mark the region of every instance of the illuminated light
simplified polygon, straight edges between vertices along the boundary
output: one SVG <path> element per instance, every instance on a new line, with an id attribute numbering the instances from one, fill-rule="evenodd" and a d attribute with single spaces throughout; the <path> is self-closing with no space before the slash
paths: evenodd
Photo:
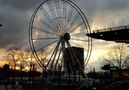
<path id="1" fill-rule="evenodd" d="M 21 61 L 18 61 L 15 63 L 20 64 L 21 64 Z"/>
<path id="2" fill-rule="evenodd" d="M 61 64 L 61 61 L 59 59 L 58 63 Z"/>
<path id="3" fill-rule="evenodd" d="M 124 72 L 124 76 L 125 76 L 129 77 L 129 74 L 125 73 Z"/>
<path id="4" fill-rule="evenodd" d="M 39 32 L 35 32 L 36 37 L 38 34 L 39 36 Z"/>
<path id="5" fill-rule="evenodd" d="M 16 70 L 20 70 L 20 67 L 15 67 Z"/>
<path id="6" fill-rule="evenodd" d="M 31 61 L 32 60 L 31 56 L 29 59 L 28 57 L 28 61 Z"/>
<path id="7" fill-rule="evenodd" d="M 39 25 L 39 21 L 40 22 L 44 19 L 40 16 L 35 16 L 35 19 L 34 19 L 37 25 L 38 23 Z"/>
<path id="8" fill-rule="evenodd" d="M 101 38 L 103 35 L 104 34 L 100 34 Z"/>
<path id="9" fill-rule="evenodd" d="M 36 31 L 34 34 L 33 39 L 34 37 L 33 42 L 36 42 L 36 37 L 37 39 L 40 33 Z"/>
<path id="10" fill-rule="evenodd" d="M 129 77 L 129 72 L 123 72 L 123 75 L 127 77 Z"/>
<path id="11" fill-rule="evenodd" d="M 32 37 L 37 38 L 39 34 L 40 33 L 36 31 L 35 33 L 34 31 L 34 36 Z"/>
<path id="12" fill-rule="evenodd" d="M 40 28 L 40 23 L 39 22 L 42 20 L 40 16 L 36 16 L 35 19 L 36 22 L 38 22 L 34 24 L 37 24 L 35 26 L 38 28 Z M 40 30 L 36 29 L 34 30 L 36 30 L 33 35 L 35 35 L 33 37 L 34 39 L 38 38 L 38 37 L 40 33 L 38 31 Z M 33 42 L 36 42 L 36 40 L 33 40 Z"/>
<path id="13" fill-rule="evenodd" d="M 35 71 L 41 72 L 43 70 L 38 69 Z"/>
<path id="14" fill-rule="evenodd" d="M 25 71 L 29 71 L 30 69 L 30 67 L 25 67 L 24 69 Z"/>
<path id="15" fill-rule="evenodd" d="M 37 21 L 41 20 L 41 16 L 37 16 L 35 17 Z"/>

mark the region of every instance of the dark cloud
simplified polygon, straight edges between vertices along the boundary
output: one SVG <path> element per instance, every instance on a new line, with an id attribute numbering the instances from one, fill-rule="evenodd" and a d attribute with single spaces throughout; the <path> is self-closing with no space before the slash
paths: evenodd
<path id="1" fill-rule="evenodd" d="M 44 1 L 42 0 L 1 0 L 0 2 L 0 6 L 2 6 L 12 8 L 12 11 L 16 9 L 19 11 L 26 11 L 30 9 L 32 9 L 36 7 L 36 5 L 40 4 L 40 2 Z"/>
<path id="2" fill-rule="evenodd" d="M 4 26 L 0 27 L 0 48 L 7 48 L 18 47 L 20 48 L 27 47 L 29 43 L 28 39 L 28 35 L 29 23 L 30 19 L 32 15 L 32 14 L 36 8 L 37 7 L 44 1 L 46 0 L 0 0 L 0 23 Z"/>
<path id="3" fill-rule="evenodd" d="M 116 15 L 116 17 L 120 15 L 118 14 L 123 14 L 123 16 L 126 16 L 127 12 L 127 9 L 129 13 L 129 0 L 79 0 L 81 1 L 77 1 L 79 2 L 77 3 L 81 9 L 85 12 L 85 14 L 87 17 L 90 23 L 92 24 L 92 22 L 97 22 L 93 20 L 95 19 L 94 18 L 102 17 L 98 19 L 104 19 L 109 17 L 106 16 L 114 15 L 113 17 L 115 18 Z M 110 20 L 110 22 L 111 22 L 115 20 Z"/>
<path id="4" fill-rule="evenodd" d="M 0 36 L 1 36 L 0 40 L 1 44 L 1 47 L 6 47 L 6 45 L 11 44 L 13 43 L 14 45 L 18 44 L 18 43 L 21 38 L 22 35 L 23 37 L 23 32 L 27 29 L 26 26 L 28 25 L 27 22 L 28 20 L 24 17 L 27 17 L 24 13 L 20 12 L 18 12 L 10 8 L 8 9 L 3 9 L 5 10 L 0 12 L 1 13 L 0 16 L 0 23 L 4 24 L 3 25 L 0 29 L 1 29 L 0 32 Z"/>
<path id="5" fill-rule="evenodd" d="M 17 0 L 0 0 L 0 23 L 4 26 L 0 27 L 0 48 L 4 48 L 19 47 L 24 47 L 22 46 L 28 44 L 28 33 L 29 21 L 34 10 L 41 2 L 43 0 L 19 0 L 21 1 Z"/>
<path id="6" fill-rule="evenodd" d="M 124 9 L 129 8 L 129 0 L 106 0 L 105 5 L 106 3 L 105 8 L 112 10 L 120 10 Z"/>
<path id="7" fill-rule="evenodd" d="M 43 0 L 0 0 L 0 23 L 4 25 L 1 27 L 0 28 L 0 48 L 21 47 L 24 47 L 28 45 L 28 33 L 29 23 L 31 16 L 35 9 Z M 114 20 L 118 20 L 118 16 L 119 16 L 119 20 L 117 25 L 126 24 L 128 24 L 127 18 L 129 17 L 127 13 L 127 11 L 129 8 L 129 0 L 71 0 L 74 2 L 83 10 L 89 21 L 91 27 L 93 24 L 94 26 L 93 22 L 99 23 L 103 25 L 104 23 L 109 26 L 112 24 L 112 25 L 116 25 L 115 24 Z M 123 13 L 125 14 L 120 14 Z M 122 16 L 125 15 L 124 17 Z M 116 14 L 116 18 L 115 16 Z M 113 18 L 115 19 L 112 19 Z"/>

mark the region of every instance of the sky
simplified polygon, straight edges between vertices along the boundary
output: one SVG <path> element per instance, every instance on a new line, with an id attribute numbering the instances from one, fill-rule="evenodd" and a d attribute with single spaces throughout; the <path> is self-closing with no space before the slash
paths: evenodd
<path id="1" fill-rule="evenodd" d="M 26 49 L 24 48 L 29 48 L 28 33 L 30 19 L 34 11 L 39 4 L 45 0 L 0 0 L 0 24 L 4 25 L 1 27 L 0 28 L 0 55 L 2 58 L 3 53 L 7 52 L 6 51 L 6 49 L 13 48 L 18 47 L 16 48 L 21 48 Z M 129 15 L 129 0 L 71 0 L 75 3 L 80 7 L 86 16 L 89 22 L 91 29 L 93 30 L 111 27 L 121 26 L 125 25 L 129 25 L 129 19 L 128 21 Z M 95 61 L 96 57 L 98 59 L 101 55 L 106 53 L 106 49 L 107 50 L 117 44 L 113 42 L 107 42 L 100 40 L 94 40 L 93 43 L 93 50 L 91 58 L 91 62 L 97 62 Z"/>

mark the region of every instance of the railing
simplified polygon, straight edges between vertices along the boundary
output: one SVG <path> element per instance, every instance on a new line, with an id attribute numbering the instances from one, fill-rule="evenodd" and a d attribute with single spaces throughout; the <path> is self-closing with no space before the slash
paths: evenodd
<path id="1" fill-rule="evenodd" d="M 110 31 L 123 30 L 129 29 L 129 25 L 125 25 L 127 26 L 121 26 L 115 27 L 107 28 L 96 30 L 93 31 L 93 33 L 103 32 Z"/>

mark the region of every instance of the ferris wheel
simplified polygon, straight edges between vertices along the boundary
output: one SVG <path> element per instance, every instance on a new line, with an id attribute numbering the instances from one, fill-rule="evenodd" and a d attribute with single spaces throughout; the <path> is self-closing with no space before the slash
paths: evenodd
<path id="1" fill-rule="evenodd" d="M 90 29 L 90 27 L 88 21 L 86 17 L 82 11 L 76 4 L 69 0 L 46 0 L 38 6 L 34 12 L 31 19 L 29 27 L 29 38 L 31 49 L 38 63 L 43 69 L 47 71 L 48 70 L 57 71 L 57 70 L 69 72 L 78 71 L 83 71 L 85 68 L 89 60 L 91 54 L 92 46 L 92 40 L 91 38 L 86 36 L 86 34 L 91 32 Z"/>

